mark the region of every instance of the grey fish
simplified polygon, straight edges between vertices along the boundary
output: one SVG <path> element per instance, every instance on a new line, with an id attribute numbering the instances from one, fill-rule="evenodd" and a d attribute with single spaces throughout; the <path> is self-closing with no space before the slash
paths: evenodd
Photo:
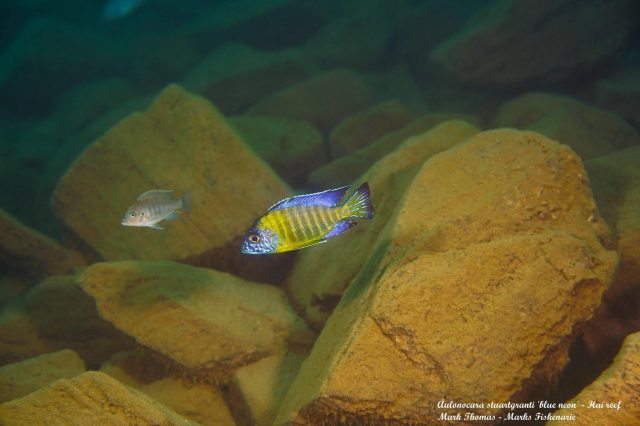
<path id="1" fill-rule="evenodd" d="M 187 193 L 178 198 L 174 190 L 150 190 L 140 195 L 135 203 L 128 208 L 121 220 L 121 224 L 125 226 L 146 227 L 151 227 L 157 229 L 165 229 L 158 223 L 163 220 L 173 220 L 177 218 L 179 211 L 188 211 L 190 202 Z"/>

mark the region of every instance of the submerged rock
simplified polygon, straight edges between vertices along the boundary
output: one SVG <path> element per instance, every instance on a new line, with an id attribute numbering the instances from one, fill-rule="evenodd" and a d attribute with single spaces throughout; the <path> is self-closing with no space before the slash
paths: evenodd
<path id="1" fill-rule="evenodd" d="M 289 306 L 282 290 L 272 286 L 248 282 L 230 274 L 168 262 L 137 262 L 95 263 L 79 277 L 80 286 L 94 298 L 100 315 L 125 333 L 135 338 L 139 344 L 150 350 L 150 355 L 159 355 L 162 363 L 193 380 L 211 383 L 224 383 L 229 377 L 231 370 L 277 352 L 289 344 L 309 345 L 313 337 L 306 325 L 300 320 Z"/>
<path id="2" fill-rule="evenodd" d="M 310 171 L 325 163 L 327 159 L 323 136 L 316 128 L 307 122 L 285 118 L 244 115 L 230 118 L 230 122 L 237 130 L 245 142 L 283 178 L 293 186 L 302 187 Z"/>
<path id="3" fill-rule="evenodd" d="M 239 114 L 263 97 L 282 89 L 290 85 L 306 79 L 311 75 L 312 66 L 304 58 L 301 51 L 293 49 L 289 50 L 272 52 L 255 50 L 250 47 L 239 44 L 228 44 L 217 49 L 208 55 L 187 74 L 182 81 L 184 87 L 203 96 L 212 102 L 226 114 Z"/>
<path id="4" fill-rule="evenodd" d="M 17 304 L 13 304 L 4 308 L 0 313 L 0 365 L 13 363 L 53 351 L 44 340 L 39 337 L 36 325 L 31 317 L 21 305 Z"/>
<path id="5" fill-rule="evenodd" d="M 616 235 L 616 248 L 620 257 L 619 270 L 614 282 L 605 293 L 603 309 L 597 321 L 593 323 L 585 334 L 584 340 L 590 356 L 600 363 L 608 363 L 613 357 L 622 340 L 627 334 L 640 330 L 640 216 L 637 211 L 640 203 L 640 145 L 611 153 L 607 156 L 591 159 L 585 163 L 594 195 L 604 218 L 610 224 Z"/>
<path id="6" fill-rule="evenodd" d="M 334 158 L 342 156 L 353 152 L 364 147 L 388 133 L 399 129 L 409 124 L 412 120 L 412 115 L 404 105 L 397 100 L 390 100 L 377 104 L 368 109 L 347 117 L 343 120 L 334 128 L 329 136 L 329 141 L 331 153 Z"/>
<path id="7" fill-rule="evenodd" d="M 353 181 L 364 173 L 378 160 L 394 150 L 409 137 L 417 135 L 427 131 L 440 123 L 456 119 L 465 120 L 477 126 L 477 119 L 472 116 L 462 114 L 434 113 L 426 113 L 416 118 L 405 126 L 397 130 L 391 131 L 365 146 L 333 161 L 315 170 L 309 177 L 309 182 L 313 187 L 322 188 L 343 185 L 347 182 Z"/>
<path id="8" fill-rule="evenodd" d="M 637 4 L 632 0 L 616 0 L 604 2 L 597 0 L 587 0 L 576 3 L 571 0 L 532 0 L 513 2 L 509 0 L 501 0 L 488 7 L 450 38 L 439 45 L 431 52 L 431 59 L 462 80 L 480 84 L 503 85 L 521 84 L 533 80 L 553 80 L 566 77 L 573 72 L 593 65 L 615 52 L 621 46 L 637 22 Z M 586 30 L 590 28 L 599 28 L 598 32 Z"/>
<path id="9" fill-rule="evenodd" d="M 188 418 L 206 426 L 230 426 L 236 424 L 225 401 L 221 389 L 207 384 L 190 382 L 177 377 L 167 376 L 167 370 L 148 369 L 148 362 L 139 351 L 117 353 L 100 367 L 100 371 L 112 377 L 122 383 L 141 391 L 147 395 Z"/>
<path id="10" fill-rule="evenodd" d="M 516 98 L 501 106 L 493 120 L 492 127 L 511 127 L 536 131 L 561 143 L 569 145 L 584 159 L 588 159 L 607 154 L 613 151 L 640 143 L 640 133 L 616 114 L 580 102 L 569 97 L 546 93 L 529 93 Z"/>
<path id="11" fill-rule="evenodd" d="M 569 423 L 576 426 L 589 425 L 635 425 L 640 423 L 640 406 L 638 402 L 638 390 L 640 386 L 640 333 L 635 333 L 626 338 L 619 353 L 610 367 L 605 371 L 593 382 L 572 399 L 566 403 L 571 408 L 564 408 L 552 413 L 552 417 L 546 425 L 563 425 Z"/>
<path id="12" fill-rule="evenodd" d="M 20 398 L 49 384 L 59 379 L 74 377 L 86 371 L 84 363 L 74 351 L 68 349 L 60 351 L 46 354 L 25 360 L 17 363 L 6 365 L 0 368 L 0 403 Z"/>
<path id="13" fill-rule="evenodd" d="M 288 193 L 289 189 L 239 138 L 216 109 L 202 98 L 190 94 L 173 84 L 162 92 L 144 114 L 135 113 L 121 122 L 83 152 L 59 182 L 53 194 L 53 206 L 57 217 L 74 238 L 79 239 L 105 260 L 136 259 L 184 259 L 216 248 L 224 251 L 220 256 L 223 260 L 238 255 L 238 246 L 225 249 L 227 245 L 246 232 L 252 223 L 268 206 Z M 163 231 L 147 228 L 131 228 L 120 225 L 121 216 L 140 194 L 151 189 L 170 189 L 189 194 L 192 200 L 191 210 L 166 226 Z"/>
<path id="14" fill-rule="evenodd" d="M 602 107 L 610 110 L 615 111 L 631 123 L 638 127 L 640 126 L 640 66 L 635 68 L 625 69 L 609 77 L 598 82 L 596 89 L 597 103 Z"/>
<path id="15" fill-rule="evenodd" d="M 320 74 L 261 99 L 248 110 L 247 114 L 286 117 L 307 121 L 315 125 L 321 132 L 328 134 L 335 125 L 345 117 L 371 105 L 373 101 L 373 95 L 370 88 L 359 75 L 352 71 L 345 69 L 334 69 Z"/>
<path id="16" fill-rule="evenodd" d="M 479 129 L 463 121 L 447 121 L 422 134 L 408 138 L 398 149 L 380 160 L 364 175 L 358 181 L 368 181 L 371 191 L 371 197 L 375 212 L 373 219 L 357 226 L 346 235 L 337 237 L 330 243 L 302 251 L 286 283 L 287 292 L 293 304 L 314 327 L 321 328 L 344 291 L 371 254 L 375 242 L 398 206 L 406 188 L 419 168 L 429 157 L 447 149 L 475 134 Z"/>
<path id="17" fill-rule="evenodd" d="M 480 133 L 426 161 L 410 184 L 391 218 L 380 232 L 369 257 L 329 319 L 291 387 L 276 420 L 276 424 L 337 421 L 351 423 L 436 424 L 443 409 L 436 406 L 439 400 L 486 402 L 528 401 L 550 387 L 567 362 L 569 344 L 582 325 L 591 318 L 616 270 L 617 255 L 602 245 L 609 237 L 607 228 L 597 212 L 580 160 L 573 151 L 532 132 L 501 130 Z M 502 414 L 501 410 L 487 407 L 468 411 L 488 416 Z"/>
<path id="18" fill-rule="evenodd" d="M 271 426 L 279 408 L 305 357 L 287 351 L 279 354 L 264 358 L 257 362 L 240 368 L 235 371 L 229 386 L 229 400 L 235 416 L 241 426 Z"/>
<path id="19" fill-rule="evenodd" d="M 55 421 L 64 424 L 91 424 L 108 426 L 128 424 L 145 425 L 149 424 L 185 426 L 198 424 L 181 416 L 160 403 L 139 392 L 120 383 L 104 373 L 96 372 L 86 372 L 74 378 L 56 381 L 51 386 L 41 389 L 26 396 L 0 405 L 0 423 L 7 426 L 22 426 L 38 424 L 50 424 L 52 420 L 52 413 L 55 413 Z"/>
<path id="20" fill-rule="evenodd" d="M 64 247 L 56 241 L 26 226 L 5 211 L 0 209 L 0 251 L 0 263 L 6 267 L 15 271 L 32 277 L 41 278 L 50 275 L 67 273 L 85 264 L 85 259 L 77 252 Z"/>
<path id="21" fill-rule="evenodd" d="M 89 367 L 94 368 L 110 357 L 115 352 L 133 347 L 131 339 L 121 333 L 106 321 L 99 317 L 94 301 L 78 287 L 76 277 L 72 275 L 49 277 L 31 288 L 24 298 L 24 308 L 37 332 L 38 337 L 54 350 L 59 350 L 69 348 L 77 352 L 85 361 Z"/>

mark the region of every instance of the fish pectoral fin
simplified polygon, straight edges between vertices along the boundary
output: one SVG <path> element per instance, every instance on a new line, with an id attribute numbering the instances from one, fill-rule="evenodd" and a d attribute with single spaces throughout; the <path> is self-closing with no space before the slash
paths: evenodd
<path id="1" fill-rule="evenodd" d="M 303 245 L 298 247 L 296 247 L 296 249 L 300 249 L 323 243 L 324 243 L 328 240 L 324 239 L 321 239 L 323 240 L 317 240 Z"/>
<path id="2" fill-rule="evenodd" d="M 165 220 L 170 221 L 175 220 L 179 218 L 179 213 L 176 211 L 174 211 L 168 215 L 165 219 Z"/>
<path id="3" fill-rule="evenodd" d="M 148 226 L 155 229 L 161 229 L 159 230 L 165 229 L 157 222 Z"/>

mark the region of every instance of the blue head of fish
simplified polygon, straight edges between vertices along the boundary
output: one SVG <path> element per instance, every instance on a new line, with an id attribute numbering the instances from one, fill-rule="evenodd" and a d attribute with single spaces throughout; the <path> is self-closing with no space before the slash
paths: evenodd
<path id="1" fill-rule="evenodd" d="M 255 254 L 255 255 L 272 253 L 276 252 L 278 245 L 278 237 L 276 233 L 267 229 L 261 229 L 254 225 L 244 237 L 241 246 L 241 252 L 247 254 Z"/>

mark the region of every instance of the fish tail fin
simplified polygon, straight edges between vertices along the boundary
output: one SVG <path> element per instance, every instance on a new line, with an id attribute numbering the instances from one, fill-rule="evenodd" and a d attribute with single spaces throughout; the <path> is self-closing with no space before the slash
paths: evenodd
<path id="1" fill-rule="evenodd" d="M 181 210 L 185 212 L 189 212 L 191 210 L 192 202 L 193 201 L 190 193 L 188 192 L 184 192 L 186 193 L 183 193 L 180 200 L 181 200 Z"/>
<path id="2" fill-rule="evenodd" d="M 374 210 L 370 198 L 370 191 L 368 183 L 366 182 L 360 186 L 344 205 L 347 210 L 348 217 L 370 219 L 373 217 Z"/>

